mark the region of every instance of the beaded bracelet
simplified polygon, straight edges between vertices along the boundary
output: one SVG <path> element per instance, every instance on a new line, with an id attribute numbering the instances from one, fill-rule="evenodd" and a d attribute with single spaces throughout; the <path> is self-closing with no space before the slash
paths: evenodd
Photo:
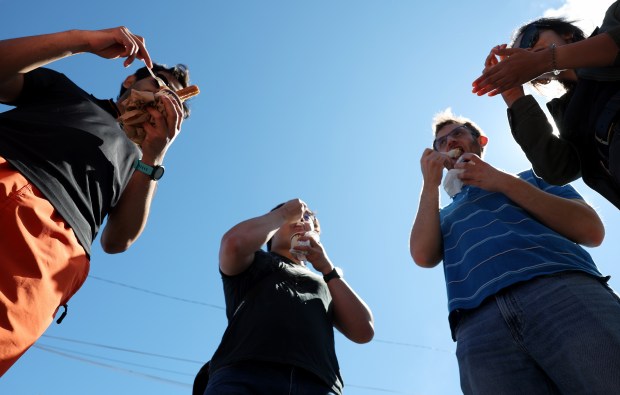
<path id="1" fill-rule="evenodd" d="M 557 69 L 556 56 L 556 45 L 557 44 L 553 43 L 550 45 L 552 60 L 552 73 L 557 76 L 558 75 L 561 73 L 561 72 L 562 71 Z"/>

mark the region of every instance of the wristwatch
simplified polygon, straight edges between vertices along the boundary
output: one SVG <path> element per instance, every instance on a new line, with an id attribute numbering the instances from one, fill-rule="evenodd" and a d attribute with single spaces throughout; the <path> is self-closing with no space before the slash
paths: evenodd
<path id="1" fill-rule="evenodd" d="M 337 267 L 334 267 L 333 270 L 323 276 L 325 283 L 327 283 L 331 280 L 336 278 L 340 278 L 339 279 L 343 277 L 343 270 Z"/>
<path id="2" fill-rule="evenodd" d="M 133 168 L 145 174 L 155 181 L 161 179 L 165 171 L 164 167 L 159 165 L 151 166 L 144 163 L 140 160 L 136 159 L 134 163 Z"/>

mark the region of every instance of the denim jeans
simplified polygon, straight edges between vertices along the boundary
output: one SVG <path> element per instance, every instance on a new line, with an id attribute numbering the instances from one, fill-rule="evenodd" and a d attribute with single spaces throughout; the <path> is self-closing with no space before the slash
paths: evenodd
<path id="1" fill-rule="evenodd" d="M 511 286 L 488 299 L 479 307 L 463 314 L 456 328 L 457 350 L 461 384 L 464 394 L 489 395 L 518 394 L 573 394 L 577 395 L 620 394 L 620 299 L 603 281 L 578 272 L 567 272 L 538 278 Z"/>
<path id="2" fill-rule="evenodd" d="M 211 375 L 204 395 L 337 395 L 330 387 L 313 374 L 303 369 L 290 365 L 272 363 L 260 361 L 239 363 L 219 369 Z"/>

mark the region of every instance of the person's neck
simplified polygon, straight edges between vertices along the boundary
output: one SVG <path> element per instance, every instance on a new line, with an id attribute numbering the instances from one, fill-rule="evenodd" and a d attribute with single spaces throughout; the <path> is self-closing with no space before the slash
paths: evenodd
<path id="1" fill-rule="evenodd" d="M 288 249 L 272 249 L 271 252 L 275 253 L 284 257 L 290 260 L 294 263 L 299 265 L 306 266 L 303 262 L 298 260 L 292 255 Z"/>

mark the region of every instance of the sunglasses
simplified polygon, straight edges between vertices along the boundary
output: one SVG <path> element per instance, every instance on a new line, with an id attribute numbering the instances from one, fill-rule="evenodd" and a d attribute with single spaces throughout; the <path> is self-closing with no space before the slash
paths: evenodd
<path id="1" fill-rule="evenodd" d="M 525 29 L 521 35 L 521 40 L 519 44 L 519 48 L 525 49 L 529 49 L 534 47 L 538 40 L 540 34 L 540 30 L 552 29 L 552 26 L 546 24 L 532 23 Z"/>
<path id="2" fill-rule="evenodd" d="M 433 143 L 433 148 L 437 151 L 439 151 L 446 148 L 448 138 L 451 137 L 456 139 L 462 137 L 466 133 L 470 133 L 473 137 L 476 134 L 466 126 L 462 125 L 454 129 L 447 134 L 439 138 L 435 139 Z"/>

